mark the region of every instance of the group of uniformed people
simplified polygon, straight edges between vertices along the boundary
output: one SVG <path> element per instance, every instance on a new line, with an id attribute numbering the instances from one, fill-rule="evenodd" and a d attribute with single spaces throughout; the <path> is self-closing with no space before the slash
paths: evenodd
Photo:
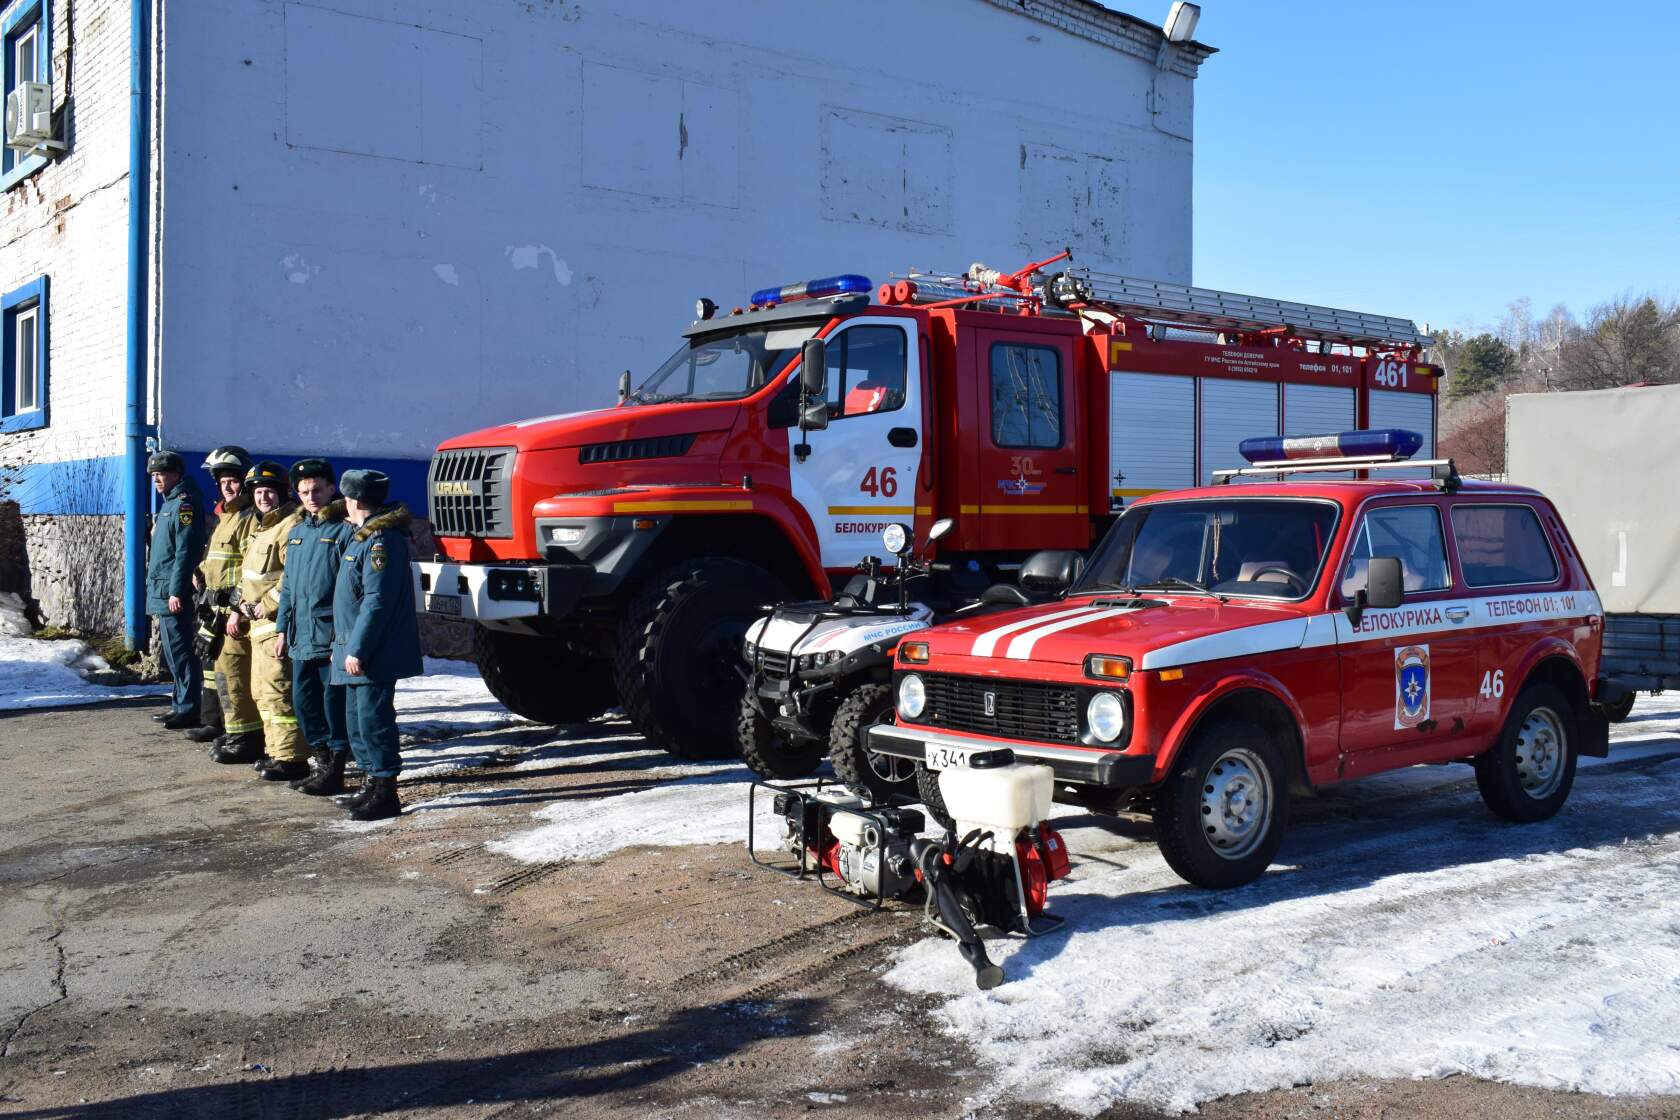
<path id="1" fill-rule="evenodd" d="M 212 451 L 203 465 L 215 482 L 218 501 L 208 510 L 180 455 L 168 450 L 152 455 L 147 466 L 162 501 L 152 529 L 147 574 L 147 611 L 158 619 L 163 657 L 174 682 L 171 708 L 153 717 L 209 747 L 211 758 L 220 763 L 253 763 L 260 777 L 315 796 L 336 796 L 355 820 L 380 820 L 402 812 L 395 782 L 401 767 L 394 703 L 396 681 L 423 672 L 405 526 L 412 520 L 406 506 L 389 500 L 389 478 L 378 470 L 348 469 L 335 484 L 333 467 L 323 458 L 304 458 L 287 469 L 272 460 L 252 464 L 245 449 L 230 444 Z M 346 793 L 345 767 L 352 752 L 364 779 L 354 793 Z M 214 661 L 210 677 L 203 672 L 205 655 Z"/>

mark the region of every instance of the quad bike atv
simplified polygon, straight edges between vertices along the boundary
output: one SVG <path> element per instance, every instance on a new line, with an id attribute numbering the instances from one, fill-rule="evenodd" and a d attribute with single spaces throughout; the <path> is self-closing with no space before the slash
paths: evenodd
<path id="1" fill-rule="evenodd" d="M 915 798 L 915 764 L 867 751 L 867 728 L 892 717 L 891 668 L 897 645 L 904 637 L 935 625 L 935 612 L 928 604 L 909 600 L 909 582 L 941 568 L 925 559 L 917 561 L 909 528 L 895 523 L 883 532 L 883 542 L 896 559 L 896 568 L 884 577 L 878 557 L 865 557 L 857 574 L 834 600 L 783 604 L 748 627 L 744 645 L 748 682 L 737 723 L 740 753 L 751 769 L 767 779 L 794 779 L 812 774 L 827 757 L 841 781 L 860 795 L 882 803 L 896 797 Z M 953 521 L 941 518 L 928 533 L 930 545 L 952 529 Z"/>

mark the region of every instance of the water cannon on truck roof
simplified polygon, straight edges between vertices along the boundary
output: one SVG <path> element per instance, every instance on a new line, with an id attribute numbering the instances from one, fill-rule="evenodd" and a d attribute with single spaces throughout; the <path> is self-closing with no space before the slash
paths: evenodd
<path id="1" fill-rule="evenodd" d="M 727 313 L 703 299 L 675 352 L 613 406 L 505 423 L 444 441 L 430 465 L 429 502 L 440 554 L 415 565 L 425 610 L 474 623 L 474 655 L 490 689 L 510 710 L 543 723 L 579 722 L 620 704 L 652 742 L 685 758 L 732 754 L 741 693 L 740 646 L 748 624 L 788 597 L 828 598 L 895 521 L 923 539 L 935 519 L 952 517 L 956 528 L 936 546 L 942 570 L 924 593 L 958 600 L 1003 581 L 1038 549 L 1087 550 L 1128 502 L 1158 491 L 1206 482 L 1246 434 L 1389 427 L 1418 431 L 1432 449 L 1438 369 L 1420 360 L 1427 337 L 1409 321 L 1068 268 L 1066 251 L 1007 273 L 977 265 L 960 274 L 913 272 L 878 286 L 853 272 L 761 289 Z"/>

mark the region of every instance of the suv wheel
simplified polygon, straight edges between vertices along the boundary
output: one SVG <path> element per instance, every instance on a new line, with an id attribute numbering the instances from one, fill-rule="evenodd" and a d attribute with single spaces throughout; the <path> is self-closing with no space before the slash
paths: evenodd
<path id="1" fill-rule="evenodd" d="M 785 588 L 775 576 L 757 565 L 729 557 L 706 557 L 676 565 L 648 582 L 632 600 L 620 629 L 615 675 L 625 708 L 635 725 L 653 744 L 679 757 L 691 759 L 727 758 L 737 754 L 737 724 L 743 692 L 742 641 L 750 622 L 766 613 L 766 605 L 786 599 Z"/>
<path id="2" fill-rule="evenodd" d="M 1286 829 L 1289 791 L 1285 754 L 1273 736 L 1260 726 L 1243 720 L 1220 720 L 1199 729 L 1178 760 L 1173 772 L 1157 792 L 1153 814 L 1158 844 L 1168 865 L 1186 881 L 1205 888 L 1224 889 L 1243 885 L 1257 879 L 1273 861 Z"/>
<path id="3" fill-rule="evenodd" d="M 918 764 L 913 761 L 869 751 L 867 741 L 868 730 L 875 725 L 891 721 L 894 716 L 893 687 L 884 683 L 867 683 L 853 690 L 840 705 L 832 722 L 828 744 L 829 758 L 837 776 L 852 792 L 883 804 L 895 797 L 917 798 L 915 771 Z"/>
<path id="4" fill-rule="evenodd" d="M 1550 818 L 1562 807 L 1572 787 L 1577 761 L 1576 715 L 1572 704 L 1560 690 L 1548 684 L 1536 683 L 1525 687 L 1517 698 L 1495 746 L 1474 761 L 1477 783 L 1485 804 L 1498 816 L 1514 822 L 1533 822 Z"/>
<path id="5" fill-rule="evenodd" d="M 954 819 L 945 804 L 938 782 L 939 771 L 928 769 L 923 763 L 915 763 L 915 774 L 914 779 L 917 796 L 932 819 L 946 830 L 954 828 Z"/>

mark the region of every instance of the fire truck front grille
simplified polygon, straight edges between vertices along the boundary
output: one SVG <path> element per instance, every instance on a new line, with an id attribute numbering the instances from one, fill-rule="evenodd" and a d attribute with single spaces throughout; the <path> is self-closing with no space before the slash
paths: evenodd
<path id="1" fill-rule="evenodd" d="M 514 448 L 472 448 L 437 452 L 431 463 L 428 488 L 431 519 L 435 533 L 440 535 L 506 539 L 512 535 L 510 486 L 516 453 Z"/>
<path id="2" fill-rule="evenodd" d="M 1074 744 L 1079 743 L 1079 689 L 1069 686 L 922 673 L 927 699 L 924 714 L 917 722 L 958 731 L 996 735 L 1042 742 Z M 987 715 L 987 694 L 991 694 L 991 715 Z"/>

